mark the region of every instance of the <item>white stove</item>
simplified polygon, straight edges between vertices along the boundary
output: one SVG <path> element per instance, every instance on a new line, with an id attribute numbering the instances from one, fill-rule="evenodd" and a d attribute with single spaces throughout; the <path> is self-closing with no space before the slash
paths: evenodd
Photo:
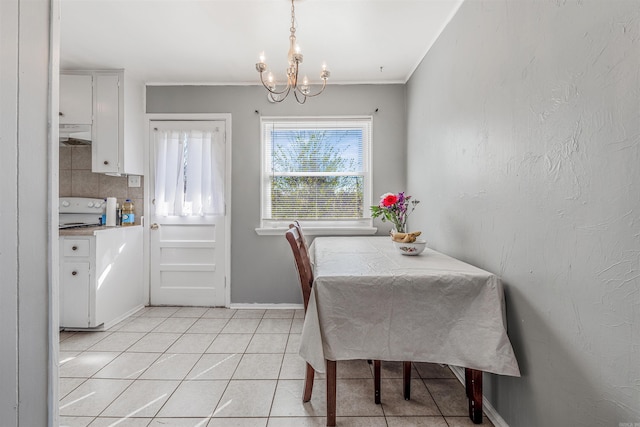
<path id="1" fill-rule="evenodd" d="M 100 225 L 102 213 L 106 202 L 102 199 L 78 197 L 61 197 L 59 200 L 59 229 L 63 229 L 87 227 Z"/>

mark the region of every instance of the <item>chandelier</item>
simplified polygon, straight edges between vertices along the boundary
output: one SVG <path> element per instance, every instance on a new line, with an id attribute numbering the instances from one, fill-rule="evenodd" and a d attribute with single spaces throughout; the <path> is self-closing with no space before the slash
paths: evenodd
<path id="1" fill-rule="evenodd" d="M 299 66 L 303 61 L 303 56 L 296 42 L 295 13 L 294 0 L 291 0 L 291 23 L 289 40 L 288 63 L 289 65 L 286 72 L 287 76 L 287 81 L 286 86 L 279 88 L 271 71 L 267 73 L 266 82 L 264 74 L 268 67 L 265 61 L 264 53 L 261 54 L 259 61 L 256 65 L 256 69 L 260 74 L 260 78 L 263 85 L 268 91 L 268 99 L 272 102 L 281 102 L 286 99 L 290 92 L 293 92 L 296 100 L 300 104 L 304 104 L 307 98 L 316 96 L 322 93 L 325 89 L 327 80 L 331 73 L 326 69 L 326 65 L 323 65 L 320 77 L 323 81 L 322 86 L 318 92 L 312 93 L 308 79 L 305 75 L 300 86 L 298 80 Z"/>

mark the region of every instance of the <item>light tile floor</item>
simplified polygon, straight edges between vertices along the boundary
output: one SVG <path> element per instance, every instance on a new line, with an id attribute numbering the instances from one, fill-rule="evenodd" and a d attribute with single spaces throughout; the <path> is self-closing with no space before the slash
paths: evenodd
<path id="1" fill-rule="evenodd" d="M 303 319 L 303 310 L 239 310 L 191 307 L 148 307 L 105 332 L 60 332 L 60 426 L 181 427 L 319 427 L 325 426 L 326 396 L 324 375 L 317 375 L 311 402 L 301 402 L 305 363 L 297 354 Z M 414 363 L 411 399 L 406 402 L 402 397 L 402 376 L 401 363 L 383 362 L 382 379 L 382 404 L 376 405 L 373 400 L 373 378 L 371 366 L 365 361 L 338 362 L 338 425 L 344 427 L 456 427 L 473 425 L 467 417 L 467 403 L 463 387 L 447 367 L 424 363 Z M 492 425 L 485 416 L 484 425 Z"/>

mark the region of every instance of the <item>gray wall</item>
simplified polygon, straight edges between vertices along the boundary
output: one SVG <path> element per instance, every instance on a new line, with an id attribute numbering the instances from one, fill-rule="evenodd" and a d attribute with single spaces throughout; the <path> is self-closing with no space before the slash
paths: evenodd
<path id="1" fill-rule="evenodd" d="M 522 1 L 475 0 L 465 2 L 410 80 L 407 89 L 408 129 L 408 190 L 423 201 L 412 220 L 414 229 L 421 229 L 433 247 L 501 275 L 505 283 L 509 332 L 524 377 L 486 376 L 486 395 L 510 426 L 616 426 L 640 421 L 640 2 L 592 0 Z"/>
<path id="2" fill-rule="evenodd" d="M 405 85 L 330 85 L 320 97 L 310 99 L 302 107 L 290 98 L 279 104 L 269 104 L 264 88 L 253 86 L 151 86 L 147 88 L 146 113 L 232 113 L 232 190 L 231 245 L 231 303 L 301 303 L 301 297 L 291 253 L 283 236 L 258 236 L 254 229 L 260 226 L 260 115 L 271 116 L 373 115 L 373 198 L 387 191 L 401 191 L 405 184 L 406 147 L 405 124 Z"/>
<path id="3" fill-rule="evenodd" d="M 58 105 L 57 89 L 52 95 L 50 81 L 57 81 L 57 67 L 50 67 L 50 61 L 57 56 L 50 48 L 51 3 L 47 0 L 32 1 L 2 0 L 0 6 L 0 142 L 2 150 L 0 157 L 0 201 L 0 425 L 5 426 L 44 426 L 58 424 L 56 418 L 58 402 L 53 399 L 57 389 L 58 334 L 57 329 L 57 252 L 53 252 L 52 241 L 57 243 L 57 217 L 51 214 L 57 203 L 57 143 L 52 145 L 47 123 L 53 123 L 57 129 L 57 116 L 52 116 L 50 104 Z M 52 30 L 55 37 L 57 26 Z"/>

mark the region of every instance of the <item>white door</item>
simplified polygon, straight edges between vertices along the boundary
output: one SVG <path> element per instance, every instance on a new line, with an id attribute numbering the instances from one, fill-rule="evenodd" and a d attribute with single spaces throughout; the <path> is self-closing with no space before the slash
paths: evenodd
<path id="1" fill-rule="evenodd" d="M 149 178 L 151 203 L 150 208 L 150 304 L 155 305 L 224 306 L 226 302 L 226 243 L 225 188 L 227 147 L 225 141 L 225 121 L 155 121 L 151 120 L 149 132 L 151 164 Z"/>

